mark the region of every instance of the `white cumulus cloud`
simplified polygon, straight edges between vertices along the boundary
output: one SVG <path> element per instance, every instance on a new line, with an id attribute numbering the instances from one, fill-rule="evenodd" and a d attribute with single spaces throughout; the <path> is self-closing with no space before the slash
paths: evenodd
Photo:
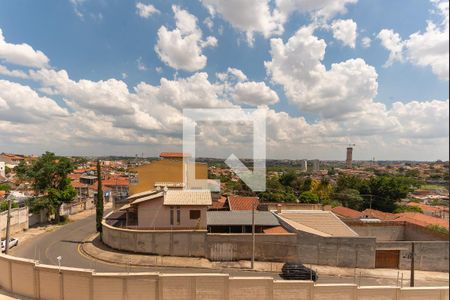
<path id="1" fill-rule="evenodd" d="M 279 98 L 276 92 L 274 91 L 263 82 L 240 82 L 236 84 L 234 92 L 234 102 L 238 104 L 245 104 L 257 106 L 260 105 L 272 105 L 279 102 Z"/>
<path id="2" fill-rule="evenodd" d="M 177 6 L 173 6 L 172 9 L 175 15 L 176 27 L 174 30 L 170 30 L 163 26 L 158 30 L 158 39 L 155 50 L 163 62 L 173 68 L 189 71 L 193 72 L 204 68 L 207 63 L 207 58 L 202 52 L 203 48 L 217 46 L 217 38 L 210 36 L 203 40 L 202 37 L 202 32 L 197 23 L 197 18 L 185 10 L 181 9 Z"/>
<path id="3" fill-rule="evenodd" d="M 344 20 L 340 19 L 335 21 L 331 24 L 331 28 L 333 32 L 333 37 L 338 40 L 342 42 L 345 45 L 352 48 L 355 48 L 357 35 L 357 25 L 354 21 L 350 19 Z"/>
<path id="4" fill-rule="evenodd" d="M 312 27 L 302 27 L 285 43 L 280 39 L 271 39 L 271 61 L 265 62 L 266 69 L 274 82 L 283 86 L 289 101 L 297 105 L 299 109 L 318 113 L 325 118 L 339 118 L 350 112 L 361 111 L 376 95 L 378 86 L 376 68 L 366 64 L 364 60 L 359 58 L 332 64 L 328 71 L 322 63 L 325 54 L 326 42 L 314 36 Z"/>
<path id="5" fill-rule="evenodd" d="M 45 122 L 52 117 L 64 117 L 69 115 L 66 109 L 62 108 L 53 100 L 47 97 L 41 97 L 32 89 L 28 86 L 5 80 L 0 80 L 0 118 L 1 120 L 25 123 Z"/>
<path id="6" fill-rule="evenodd" d="M 438 14 L 442 17 L 443 21 L 439 24 L 429 20 L 427 26 L 424 32 L 419 31 L 411 34 L 407 40 L 402 40 L 399 34 L 390 29 L 385 29 L 381 30 L 378 36 L 382 44 L 390 53 L 389 57 L 386 63 L 387 67 L 397 60 L 402 61 L 406 60 L 413 64 L 424 67 L 430 67 L 433 73 L 442 80 L 449 80 L 449 1 L 433 1 L 437 9 Z"/>
<path id="7" fill-rule="evenodd" d="M 150 4 L 145 4 L 141 2 L 138 2 L 136 5 L 136 11 L 139 16 L 143 18 L 148 18 L 152 15 L 155 14 L 160 13 L 160 11 Z"/>
<path id="8" fill-rule="evenodd" d="M 6 42 L 5 38 L 3 35 L 2 29 L 0 27 L 0 61 L 5 61 L 12 64 L 24 66 L 28 67 L 39 68 L 45 67 L 48 65 L 49 61 L 48 57 L 41 51 L 35 50 L 29 45 L 25 43 L 19 44 L 14 44 Z"/>

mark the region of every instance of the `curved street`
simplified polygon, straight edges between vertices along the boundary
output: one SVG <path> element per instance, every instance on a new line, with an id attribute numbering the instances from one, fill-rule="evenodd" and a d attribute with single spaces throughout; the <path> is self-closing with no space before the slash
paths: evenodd
<path id="1" fill-rule="evenodd" d="M 93 259 L 84 255 L 80 252 L 79 247 L 85 239 L 95 233 L 95 214 L 83 219 L 69 223 L 55 230 L 38 235 L 21 243 L 20 240 L 18 246 L 11 249 L 10 254 L 15 256 L 37 260 L 43 264 L 58 265 L 56 257 L 62 256 L 61 266 L 92 269 L 98 272 L 153 272 L 176 273 L 229 273 L 236 276 L 255 276 L 255 272 L 251 271 L 237 270 L 219 270 L 195 268 L 163 267 L 141 267 L 112 264 Z M 258 272 L 258 276 L 269 276 L 278 278 L 278 273 Z"/>
<path id="2" fill-rule="evenodd" d="M 279 279 L 278 273 L 274 272 L 261 272 L 233 269 L 211 269 L 180 267 L 142 267 L 114 264 L 94 259 L 85 255 L 80 252 L 80 246 L 83 241 L 95 233 L 95 214 L 79 220 L 74 221 L 53 230 L 39 234 L 22 242 L 19 241 L 19 245 L 11 249 L 10 254 L 15 256 L 37 260 L 43 264 L 58 265 L 57 257 L 62 256 L 61 266 L 92 269 L 98 272 L 150 272 L 173 273 L 227 273 L 233 276 L 268 276 Z M 319 274 L 319 278 L 318 283 L 355 283 L 354 276 Z M 373 277 L 363 277 L 357 280 L 360 285 L 396 285 L 395 279 L 378 276 L 377 278 Z M 417 273 L 416 286 L 434 286 L 447 285 L 449 281 L 443 281 L 437 278 L 425 277 L 427 278 L 418 278 Z M 408 286 L 409 271 L 402 270 L 405 277 L 404 286 Z"/>

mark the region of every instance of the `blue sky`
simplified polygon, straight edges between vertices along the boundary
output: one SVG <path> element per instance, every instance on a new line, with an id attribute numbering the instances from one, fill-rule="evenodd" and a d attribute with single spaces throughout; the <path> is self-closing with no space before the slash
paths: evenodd
<path id="1" fill-rule="evenodd" d="M 253 44 L 248 41 L 245 30 L 223 12 L 224 1 L 140 1 L 145 5 L 151 5 L 160 12 L 142 18 L 137 12 L 137 1 L 112 1 L 90 0 L 56 1 L 4 1 L 0 2 L 0 28 L 7 43 L 17 45 L 25 43 L 37 51 L 42 51 L 49 60 L 46 69 L 57 71 L 65 70 L 72 81 L 87 80 L 95 83 L 113 78 L 124 82 L 131 94 L 140 81 L 152 86 L 159 86 L 162 78 L 172 81 L 190 77 L 200 72 L 206 72 L 210 83 L 217 83 L 216 74 L 226 72 L 228 68 L 240 69 L 246 76 L 248 81 L 262 83 L 277 94 L 279 100 L 268 105 L 276 113 L 285 112 L 292 118 L 304 118 L 309 124 L 335 122 L 341 126 L 346 126 L 334 117 L 324 116 L 323 110 L 313 108 L 294 95 L 292 87 L 270 73 L 264 63 L 272 60 L 271 39 L 281 39 L 285 44 L 301 28 L 315 23 L 314 37 L 326 43 L 324 58 L 320 62 L 328 71 L 332 64 L 338 64 L 351 59 L 362 58 L 367 66 L 375 67 L 377 88 L 371 95 L 370 102 L 385 104 L 386 114 L 391 114 L 392 103 L 399 102 L 406 104 L 415 100 L 422 104 L 433 100 L 446 101 L 443 105 L 448 106 L 448 76 L 444 78 L 432 70 L 431 65 L 417 63 L 412 56 L 413 50 L 404 45 L 403 58 L 393 62 L 390 66 L 384 66 L 390 53 L 377 36 L 385 28 L 399 35 L 406 45 L 411 33 L 425 34 L 428 22 L 434 22 L 441 32 L 445 32 L 445 13 L 438 10 L 436 5 L 447 3 L 447 19 L 448 15 L 448 1 L 407 0 L 399 1 L 343 1 L 345 9 L 328 15 L 317 22 L 317 16 L 323 7 L 312 10 L 300 8 L 286 15 L 282 33 L 253 31 Z M 207 64 L 192 71 L 164 61 L 155 49 L 159 39 L 158 32 L 163 25 L 171 32 L 177 28 L 173 5 L 197 18 L 197 27 L 201 32 L 203 41 L 207 36 L 216 37 L 217 45 L 204 47 L 200 51 L 207 59 Z M 82 110 L 70 100 L 70 95 L 61 90 L 49 94 L 43 91 L 42 87 L 52 87 L 56 90 L 55 84 L 27 77 L 18 78 L 0 73 L 0 79 L 30 87 L 41 97 L 48 97 L 71 113 Z M 443 146 L 448 139 L 448 123 L 442 135 L 418 143 L 425 145 L 407 153 L 405 158 L 418 159 L 436 159 L 448 155 L 448 146 Z M 357 25 L 355 47 L 350 47 L 332 36 L 334 32 L 330 27 L 336 20 L 353 20 Z M 159 150 L 159 145 L 149 147 L 140 143 L 130 146 L 132 150 L 128 153 L 125 147 L 118 147 L 113 153 L 131 154 L 142 148 L 150 155 Z M 59 145 L 53 150 L 78 154 L 98 154 L 95 145 L 72 149 Z M 11 62 L 0 50 L 0 64 L 9 69 L 27 72 L 37 69 Z M 389 141 L 384 140 L 387 148 L 374 151 L 381 157 L 396 159 L 404 153 L 401 149 L 390 157 L 388 149 Z M 354 135 L 370 144 L 369 139 L 383 139 L 382 131 L 371 136 L 358 133 Z M 297 158 L 292 152 L 284 153 L 274 149 L 273 156 Z M 439 148 L 436 155 L 428 153 L 426 144 L 431 143 Z M 326 147 L 319 152 L 323 158 L 335 158 L 334 154 L 327 152 Z M 35 142 L 31 150 L 38 151 L 49 144 Z M 11 151 L 22 151 L 28 148 L 18 144 L 11 147 Z M 268 7 L 272 14 L 277 8 L 277 4 L 269 0 Z M 361 40 L 365 37 L 371 38 L 370 47 L 364 47 Z M 214 23 L 210 30 L 204 22 L 208 17 Z M 412 138 L 406 135 L 387 138 L 394 140 Z M 342 140 L 354 139 L 348 133 L 342 135 Z M 137 132 L 138 136 L 155 133 Z M 302 7 L 302 0 L 292 0 Z M 104 112 L 94 111 L 97 115 L 105 116 Z M 431 124 L 422 124 L 424 128 Z"/>

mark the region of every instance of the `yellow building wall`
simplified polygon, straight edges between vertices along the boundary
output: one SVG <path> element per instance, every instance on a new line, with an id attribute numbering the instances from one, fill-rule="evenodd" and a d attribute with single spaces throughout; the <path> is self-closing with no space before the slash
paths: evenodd
<path id="1" fill-rule="evenodd" d="M 161 160 L 155 161 L 129 170 L 138 174 L 138 184 L 130 184 L 129 189 L 129 195 L 131 195 L 153 189 L 156 182 L 183 182 L 183 160 L 177 160 L 165 159 Z M 196 163 L 195 173 L 196 175 L 196 179 L 208 179 L 208 166 L 204 163 Z"/>

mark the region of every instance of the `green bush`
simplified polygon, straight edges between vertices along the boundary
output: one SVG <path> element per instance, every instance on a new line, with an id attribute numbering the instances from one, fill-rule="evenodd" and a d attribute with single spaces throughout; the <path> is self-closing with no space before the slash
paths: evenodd
<path id="1" fill-rule="evenodd" d="M 446 228 L 440 225 L 434 224 L 430 224 L 432 225 L 428 225 L 427 228 L 431 230 L 439 233 L 448 235 L 449 234 L 449 230 Z"/>

